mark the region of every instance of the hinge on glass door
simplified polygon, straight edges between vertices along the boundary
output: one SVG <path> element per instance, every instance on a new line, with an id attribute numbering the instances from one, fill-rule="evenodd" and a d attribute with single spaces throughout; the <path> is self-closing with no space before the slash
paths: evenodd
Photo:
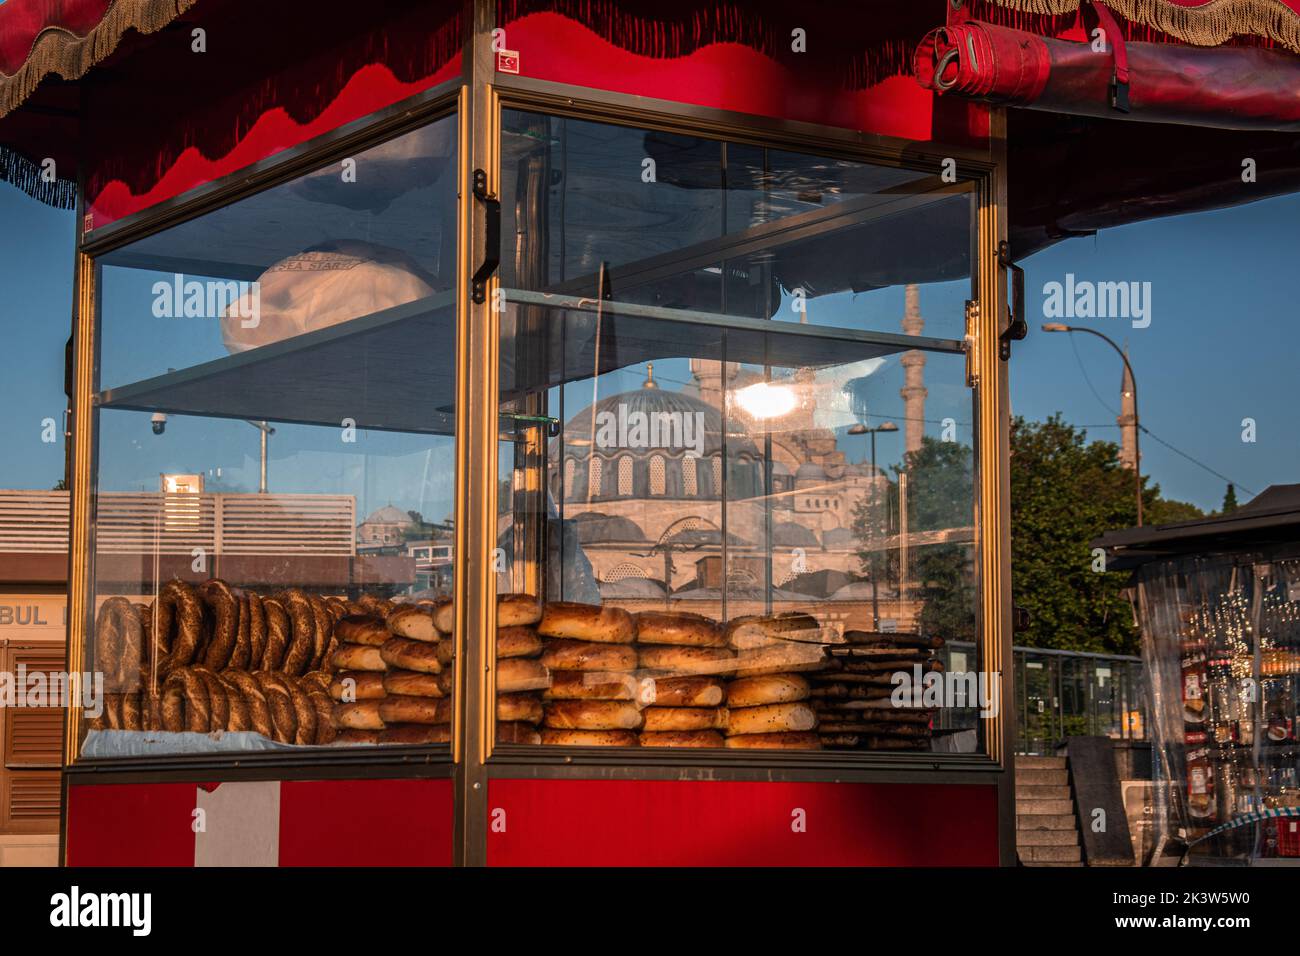
<path id="1" fill-rule="evenodd" d="M 1024 340 L 1028 332 L 1025 313 L 1024 270 L 1011 260 L 1008 243 L 1004 240 L 999 242 L 997 253 L 998 264 L 1010 273 L 1012 300 L 1008 308 L 1008 325 L 999 338 L 999 353 L 1001 360 L 1006 361 L 1010 358 L 1012 341 Z"/>
<path id="2" fill-rule="evenodd" d="M 474 233 L 476 268 L 471 280 L 471 295 L 473 303 L 480 304 L 486 301 L 486 284 L 498 268 L 500 261 L 501 208 L 499 199 L 487 190 L 487 175 L 483 169 L 475 169 L 473 173 L 473 196 L 482 215 L 476 217 Z"/>
<path id="3" fill-rule="evenodd" d="M 979 303 L 973 300 L 965 300 L 965 328 L 964 343 L 966 359 L 966 377 L 967 387 L 974 388 L 978 382 L 978 374 L 976 370 L 976 348 L 978 339 Z"/>

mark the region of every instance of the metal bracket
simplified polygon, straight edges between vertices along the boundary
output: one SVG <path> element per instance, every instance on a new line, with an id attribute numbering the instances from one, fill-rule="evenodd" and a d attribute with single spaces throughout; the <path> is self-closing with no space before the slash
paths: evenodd
<path id="1" fill-rule="evenodd" d="M 974 300 L 965 300 L 965 333 L 964 338 L 966 378 L 967 388 L 974 388 L 978 383 L 978 375 L 976 361 L 980 307 L 978 302 Z"/>
<path id="2" fill-rule="evenodd" d="M 471 298 L 474 303 L 481 304 L 486 301 L 486 289 L 488 280 L 494 275 L 500 263 L 501 231 L 501 208 L 499 199 L 487 190 L 487 175 L 483 169 L 475 169 L 473 173 L 473 196 L 481 213 L 481 218 L 476 224 L 475 232 L 476 253 L 475 260 L 478 264 L 471 279 Z"/>
<path id="3" fill-rule="evenodd" d="M 1021 267 L 1012 262 L 1008 243 L 1004 240 L 999 242 L 997 253 L 998 265 L 1010 272 L 1012 291 L 1012 300 L 1008 307 L 1008 325 L 999 337 L 999 355 L 1001 360 L 1008 361 L 1011 354 L 1011 342 L 1022 340 L 1028 335 L 1028 328 L 1025 318 L 1024 272 Z"/>

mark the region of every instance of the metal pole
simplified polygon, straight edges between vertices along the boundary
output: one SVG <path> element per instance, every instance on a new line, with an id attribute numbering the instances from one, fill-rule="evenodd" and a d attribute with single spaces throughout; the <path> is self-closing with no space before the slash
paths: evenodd
<path id="1" fill-rule="evenodd" d="M 260 436 L 260 452 L 261 456 L 259 494 L 267 494 L 268 437 L 268 429 L 267 422 L 263 421 L 259 424 Z"/>
<path id="2" fill-rule="evenodd" d="M 1119 354 L 1133 385 L 1134 425 L 1134 446 L 1135 459 L 1134 468 L 1137 516 L 1136 526 L 1143 527 L 1143 513 L 1140 442 L 1141 427 L 1138 406 L 1138 393 L 1135 374 L 1127 357 L 1121 348 L 1108 336 L 1091 328 L 1069 326 L 1065 326 L 1066 331 L 1087 333 L 1102 339 Z"/>
<path id="3" fill-rule="evenodd" d="M 875 529 L 878 503 L 878 476 L 876 468 L 876 429 L 871 429 L 870 433 L 872 480 L 872 509 L 870 531 L 872 578 L 872 596 L 873 630 L 879 632 L 878 575 L 878 558 L 875 541 L 876 537 Z"/>

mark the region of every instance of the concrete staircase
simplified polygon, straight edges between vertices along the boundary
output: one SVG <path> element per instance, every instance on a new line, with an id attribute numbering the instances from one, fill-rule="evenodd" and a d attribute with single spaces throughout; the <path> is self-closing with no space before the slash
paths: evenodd
<path id="1" fill-rule="evenodd" d="M 1082 866 L 1078 827 L 1069 782 L 1066 757 L 1018 756 L 1015 763 L 1016 789 L 1017 849 L 1020 862 L 1026 866 Z"/>

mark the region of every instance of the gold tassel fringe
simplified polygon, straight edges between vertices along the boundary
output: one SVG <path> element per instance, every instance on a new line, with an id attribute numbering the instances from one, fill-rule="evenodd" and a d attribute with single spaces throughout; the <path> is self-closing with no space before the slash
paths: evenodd
<path id="1" fill-rule="evenodd" d="M 1199 6 L 1185 7 L 1162 0 L 1104 0 L 1104 4 L 1117 14 L 1132 22 L 1147 25 L 1189 44 L 1201 46 L 1219 46 L 1236 36 L 1249 35 L 1268 38 L 1291 51 L 1300 53 L 1300 15 L 1280 0 L 1211 0 Z M 1024 12 L 1055 16 L 1072 13 L 1079 9 L 1084 0 L 990 0 L 996 5 Z"/>
<path id="2" fill-rule="evenodd" d="M 150 34 L 160 30 L 194 5 L 198 0 L 115 0 L 100 21 L 85 37 L 80 37 L 61 27 L 49 27 L 37 35 L 25 63 L 12 75 L 0 74 L 0 117 L 7 115 L 24 102 L 47 75 L 56 74 L 67 80 L 79 79 L 93 66 L 107 57 L 115 50 L 127 30 L 133 29 L 142 34 Z"/>

